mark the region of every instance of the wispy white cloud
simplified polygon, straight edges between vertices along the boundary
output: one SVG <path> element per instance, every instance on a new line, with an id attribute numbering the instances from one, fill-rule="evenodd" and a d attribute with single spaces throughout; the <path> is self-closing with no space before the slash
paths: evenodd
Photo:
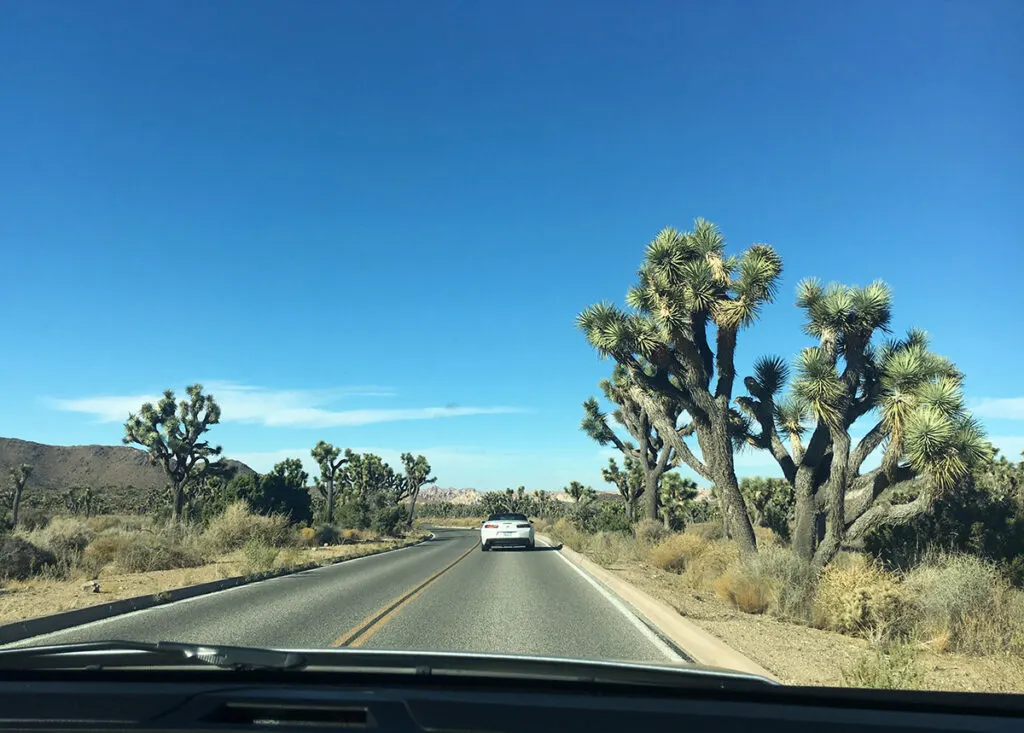
<path id="1" fill-rule="evenodd" d="M 330 409 L 324 405 L 346 398 L 393 397 L 395 390 L 379 387 L 352 387 L 317 390 L 277 390 L 229 382 L 209 381 L 204 383 L 205 389 L 216 398 L 222 409 L 224 422 L 250 423 L 273 427 L 319 428 L 330 427 L 357 426 L 378 423 L 475 415 L 524 412 L 521 408 L 499 406 L 489 407 L 451 405 L 413 408 L 357 409 L 344 410 Z M 159 400 L 159 395 L 108 395 L 66 399 L 51 399 L 47 402 L 56 409 L 93 415 L 99 422 L 116 422 L 125 420 L 128 414 L 145 402 Z"/>
<path id="2" fill-rule="evenodd" d="M 1024 420 L 1024 396 L 1014 398 L 983 398 L 970 402 L 970 408 L 974 415 L 978 417 L 992 419 Z"/>

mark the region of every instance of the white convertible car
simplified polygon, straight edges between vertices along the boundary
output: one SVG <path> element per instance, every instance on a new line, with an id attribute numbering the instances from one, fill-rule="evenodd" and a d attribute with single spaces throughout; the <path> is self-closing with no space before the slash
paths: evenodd
<path id="1" fill-rule="evenodd" d="M 481 525 L 481 551 L 487 551 L 496 546 L 518 546 L 533 550 L 535 543 L 533 523 L 525 515 L 516 513 L 500 513 L 491 515 Z"/>

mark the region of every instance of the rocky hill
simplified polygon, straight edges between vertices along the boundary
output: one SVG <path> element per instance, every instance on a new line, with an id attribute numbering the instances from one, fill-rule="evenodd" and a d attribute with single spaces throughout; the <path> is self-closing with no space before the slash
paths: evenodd
<path id="1" fill-rule="evenodd" d="M 10 467 L 24 463 L 32 465 L 34 469 L 28 485 L 35 490 L 49 489 L 62 490 L 74 487 L 113 488 L 159 489 L 167 485 L 166 477 L 160 467 L 151 465 L 146 453 L 133 447 L 92 445 L 82 446 L 54 446 L 11 438 L 0 438 L 0 480 L 5 481 Z M 239 462 L 227 460 L 242 472 L 252 472 L 251 468 Z"/>

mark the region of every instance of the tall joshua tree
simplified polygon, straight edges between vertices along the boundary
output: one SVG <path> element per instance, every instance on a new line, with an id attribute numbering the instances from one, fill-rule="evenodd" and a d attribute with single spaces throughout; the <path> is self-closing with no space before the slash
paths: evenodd
<path id="1" fill-rule="evenodd" d="M 590 306 L 577 317 L 577 325 L 600 354 L 627 368 L 635 383 L 629 392 L 650 418 L 660 435 L 695 472 L 712 481 L 723 510 L 725 524 L 744 552 L 756 550 L 755 536 L 738 487 L 733 457 L 734 442 L 746 439 L 748 422 L 734 407 L 735 353 L 739 333 L 756 321 L 763 305 L 773 300 L 782 268 L 781 259 L 770 246 L 756 243 L 739 256 L 726 256 L 724 238 L 712 223 L 698 219 L 690 233 L 665 228 L 647 247 L 636 285 L 626 294 L 630 312 L 606 302 Z M 678 405 L 689 417 L 685 430 L 693 430 L 700 448 L 701 460 L 687 446 L 684 433 L 665 411 L 665 404 Z"/>
<path id="2" fill-rule="evenodd" d="M 835 283 L 824 288 L 818 280 L 807 280 L 798 287 L 797 305 L 805 311 L 805 331 L 816 343 L 801 352 L 788 394 L 780 396 L 790 377 L 785 362 L 776 356 L 760 359 L 745 383 L 750 396 L 736 400 L 755 426 L 746 442 L 771 452 L 794 489 L 796 505 L 792 545 L 797 553 L 821 566 L 829 562 L 844 544 L 858 544 L 872 528 L 910 522 L 969 472 L 972 466 L 992 455 L 979 423 L 966 411 L 962 391 L 963 376 L 950 360 L 931 351 L 924 331 L 911 330 L 904 339 L 875 340 L 890 326 L 892 295 L 882 281 L 860 288 Z M 881 466 L 861 473 L 866 459 L 881 447 Z M 859 419 L 870 419 L 868 430 L 855 442 L 850 432 Z"/>

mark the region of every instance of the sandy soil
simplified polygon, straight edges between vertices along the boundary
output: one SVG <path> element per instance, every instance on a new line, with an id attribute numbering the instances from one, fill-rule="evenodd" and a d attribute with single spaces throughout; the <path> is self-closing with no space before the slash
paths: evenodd
<path id="1" fill-rule="evenodd" d="M 843 686 L 842 669 L 869 652 L 867 642 L 861 639 L 781 621 L 770 617 L 742 613 L 712 594 L 691 589 L 681 576 L 642 564 L 614 565 L 609 569 L 637 587 L 672 606 L 693 622 L 767 669 L 786 684 Z M 918 659 L 926 671 L 924 688 L 973 692 L 1024 692 L 1024 659 L 1007 654 L 981 658 L 952 654 L 936 654 L 922 647 Z"/>
<path id="2" fill-rule="evenodd" d="M 84 580 L 62 581 L 38 578 L 20 582 L 12 582 L 0 590 L 0 624 L 173 589 L 245 574 L 245 564 L 240 551 L 222 557 L 212 563 L 194 568 L 138 573 L 121 573 L 108 566 L 99 576 L 99 592 L 83 589 Z M 341 558 L 358 557 L 384 549 L 401 547 L 419 541 L 420 535 L 403 539 L 391 539 L 334 546 L 283 551 L 278 557 L 277 567 L 300 566 L 311 563 L 327 564 Z"/>

